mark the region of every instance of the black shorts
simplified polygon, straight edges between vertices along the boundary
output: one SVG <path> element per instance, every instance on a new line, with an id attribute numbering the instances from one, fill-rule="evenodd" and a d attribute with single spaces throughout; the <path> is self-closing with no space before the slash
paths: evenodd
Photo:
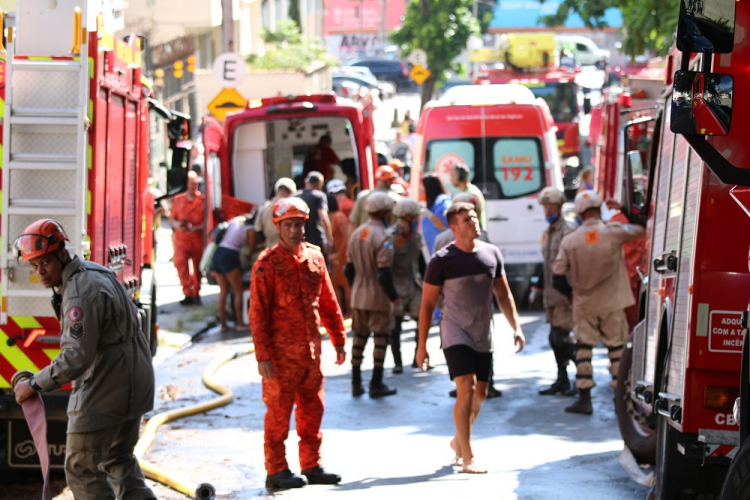
<path id="1" fill-rule="evenodd" d="M 215 251 L 212 257 L 211 265 L 211 269 L 223 275 L 227 274 L 235 269 L 241 269 L 241 265 L 238 251 L 223 247 L 219 247 Z"/>
<path id="2" fill-rule="evenodd" d="M 491 374 L 492 357 L 492 353 L 481 353 L 474 350 L 467 345 L 459 344 L 443 349 L 451 380 L 463 375 L 476 374 L 477 381 L 488 382 Z"/>

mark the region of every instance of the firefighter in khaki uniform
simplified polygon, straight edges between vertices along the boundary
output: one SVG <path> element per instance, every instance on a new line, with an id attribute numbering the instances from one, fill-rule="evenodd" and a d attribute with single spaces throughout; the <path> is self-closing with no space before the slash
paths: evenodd
<path id="1" fill-rule="evenodd" d="M 352 348 L 352 393 L 356 398 L 364 393 L 361 376 L 361 366 L 364 348 L 371 332 L 374 336 L 374 349 L 373 353 L 374 367 L 369 392 L 371 399 L 396 394 L 397 390 L 390 388 L 383 383 L 383 364 L 388 344 L 388 337 L 393 328 L 393 310 L 398 307 L 399 296 L 395 288 L 392 271 L 394 252 L 393 240 L 386 230 L 386 225 L 393 209 L 394 203 L 387 194 L 377 191 L 372 191 L 366 199 L 366 209 L 369 214 L 369 219 L 367 223 L 358 227 L 351 235 L 348 250 L 348 261 L 344 271 L 351 285 L 352 329 L 355 335 Z"/>
<path id="2" fill-rule="evenodd" d="M 393 263 L 392 272 L 395 288 L 401 300 L 394 312 L 395 318 L 395 324 L 390 336 L 390 343 L 395 365 L 393 373 L 399 374 L 403 372 L 400 337 L 402 332 L 402 323 L 406 314 L 414 320 L 418 320 L 421 304 L 422 274 L 419 266 L 422 247 L 422 239 L 417 229 L 422 210 L 418 202 L 409 198 L 403 198 L 395 205 L 393 216 L 397 218 L 397 222 L 386 230 L 393 239 L 395 254 Z"/>
<path id="3" fill-rule="evenodd" d="M 61 226 L 53 220 L 42 219 L 28 226 L 16 241 L 15 246 L 20 258 L 30 263 L 33 271 L 45 288 L 57 289 L 53 296 L 53 306 L 61 324 L 61 353 L 48 365 L 29 380 L 15 385 L 15 396 L 19 404 L 34 395 L 36 391 L 51 392 L 72 381 L 73 391 L 69 400 L 65 468 L 66 480 L 76 500 L 136 499 L 155 499 L 153 492 L 146 486 L 143 474 L 133 453 L 138 437 L 142 416 L 153 408 L 154 394 L 154 377 L 149 343 L 142 331 L 135 304 L 111 270 L 68 254 L 64 242 L 69 240 Z"/>
<path id="4" fill-rule="evenodd" d="M 320 325 L 325 326 L 337 353 L 336 364 L 342 364 L 345 359 L 345 329 L 342 316 L 326 266 L 324 258 L 319 248 L 303 241 L 305 221 L 309 218 L 309 207 L 301 198 L 290 197 L 278 200 L 273 207 L 273 220 L 279 230 L 280 242 L 260 255 L 253 268 L 251 283 L 250 321 L 259 373 L 263 377 L 262 386 L 263 399 L 267 407 L 264 423 L 264 445 L 267 488 L 296 488 L 311 484 L 337 484 L 342 480 L 339 475 L 327 472 L 320 465 L 321 425 L 324 408 L 324 379 L 320 364 L 321 344 Z M 299 437 L 299 459 L 302 471 L 307 480 L 290 472 L 286 458 L 284 443 L 288 436 L 291 413 L 295 405 L 296 430 Z"/>
<path id="5" fill-rule="evenodd" d="M 571 303 L 567 298 L 554 288 L 552 283 L 553 279 L 552 265 L 558 253 L 563 237 L 575 230 L 576 226 L 566 221 L 562 215 L 562 206 L 565 201 L 565 194 L 558 189 L 549 187 L 540 192 L 539 203 L 544 207 L 545 217 L 549 225 L 542 237 L 542 251 L 544 262 L 544 276 L 543 297 L 547 321 L 550 325 L 549 342 L 554 354 L 558 370 L 557 379 L 549 388 L 539 391 L 539 395 L 554 395 L 558 393 L 567 393 L 570 389 L 570 383 L 567 372 L 567 366 L 574 357 L 574 346 L 570 339 L 570 333 L 573 328 L 573 317 Z"/>
<path id="6" fill-rule="evenodd" d="M 595 386 L 591 361 L 593 349 L 601 340 L 608 349 L 612 378 L 616 379 L 621 351 L 628 336 L 628 326 L 624 309 L 634 303 L 623 255 L 623 243 L 639 238 L 646 231 L 636 216 L 629 216 L 630 224 L 621 224 L 617 222 L 604 223 L 601 219 L 601 197 L 595 191 L 584 191 L 577 195 L 575 201 L 576 210 L 584 224 L 564 238 L 553 266 L 553 286 L 565 296 L 572 295 L 573 307 L 574 333 L 577 347 L 576 354 L 577 373 L 576 386 L 580 391 L 579 400 L 566 408 L 566 412 L 591 415 L 593 411 L 590 396 L 591 389 Z"/>
<path id="7" fill-rule="evenodd" d="M 203 253 L 203 229 L 205 221 L 205 196 L 198 190 L 202 179 L 192 170 L 188 175 L 188 188 L 187 192 L 174 197 L 172 210 L 169 218 L 174 230 L 174 263 L 185 297 L 180 303 L 184 305 L 201 305 L 201 300 L 199 294 L 202 275 L 199 268 Z M 189 261 L 192 261 L 193 272 L 190 274 Z"/>

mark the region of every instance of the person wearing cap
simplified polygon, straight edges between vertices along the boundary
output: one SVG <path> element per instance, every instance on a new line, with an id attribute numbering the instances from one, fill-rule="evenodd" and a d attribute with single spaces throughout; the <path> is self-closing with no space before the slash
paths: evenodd
<path id="1" fill-rule="evenodd" d="M 264 447 L 267 488 L 296 488 L 311 484 L 338 484 L 342 477 L 322 469 L 320 449 L 322 440 L 321 425 L 324 409 L 324 379 L 321 369 L 321 326 L 325 327 L 336 352 L 336 364 L 341 365 L 345 360 L 345 327 L 323 256 L 319 248 L 304 241 L 305 222 L 311 211 L 302 198 L 290 197 L 276 201 L 272 214 L 280 235 L 279 243 L 261 253 L 252 270 L 250 304 L 250 321 L 259 373 L 262 377 L 262 396 L 267 407 L 264 423 Z M 296 431 L 299 437 L 299 460 L 304 478 L 291 472 L 287 463 L 284 443 L 288 436 L 291 413 L 295 405 Z"/>
<path id="2" fill-rule="evenodd" d="M 388 195 L 392 200 L 394 204 L 400 200 L 401 196 L 391 190 L 391 186 L 394 182 L 396 178 L 396 174 L 392 167 L 385 165 L 378 167 L 376 171 L 376 187 L 372 190 L 362 190 L 357 197 L 355 205 L 350 217 L 352 225 L 352 230 L 368 221 L 368 215 L 365 207 L 368 196 L 373 192 L 382 192 Z"/>
<path id="3" fill-rule="evenodd" d="M 567 372 L 568 363 L 574 359 L 574 347 L 570 337 L 573 326 L 573 320 L 572 307 L 568 298 L 555 289 L 552 283 L 553 279 L 552 265 L 558 253 L 563 237 L 571 233 L 576 229 L 575 225 L 566 221 L 562 214 L 562 206 L 566 200 L 563 192 L 556 188 L 548 187 L 542 190 L 539 197 L 539 202 L 543 207 L 545 218 L 549 225 L 542 236 L 543 274 L 544 278 L 543 289 L 543 301 L 546 312 L 546 319 L 550 326 L 549 342 L 554 354 L 558 372 L 556 381 L 548 388 L 539 391 L 539 395 L 554 395 L 560 393 L 567 394 L 570 390 L 570 383 Z"/>
<path id="4" fill-rule="evenodd" d="M 457 163 L 450 171 L 450 176 L 451 182 L 455 189 L 460 193 L 467 193 L 473 195 L 476 199 L 480 211 L 479 215 L 480 227 L 482 231 L 487 231 L 486 210 L 485 199 L 481 191 L 477 186 L 470 182 L 471 171 L 467 165 L 462 163 Z"/>
<path id="5" fill-rule="evenodd" d="M 422 273 L 420 263 L 424 266 L 424 262 L 422 258 L 422 239 L 418 230 L 418 226 L 422 208 L 418 202 L 409 198 L 402 198 L 394 207 L 393 212 L 396 222 L 386 230 L 393 239 L 394 247 L 394 258 L 392 272 L 395 287 L 400 299 L 394 311 L 395 324 L 390 336 L 390 342 L 394 363 L 393 373 L 398 374 L 403 373 L 403 366 L 401 352 L 401 343 L 402 323 L 406 315 L 417 322 L 421 304 Z"/>
<path id="6" fill-rule="evenodd" d="M 339 158 L 332 148 L 332 138 L 328 133 L 320 137 L 318 144 L 310 148 L 306 154 L 303 164 L 303 174 L 307 176 L 310 172 L 318 172 L 323 174 L 324 181 L 331 180 L 333 176 L 333 166 L 342 164 Z"/>
<path id="7" fill-rule="evenodd" d="M 254 234 L 250 235 L 250 245 L 251 255 L 256 252 L 258 243 L 258 235 L 263 235 L 266 248 L 270 248 L 276 245 L 279 241 L 279 235 L 278 230 L 272 219 L 273 207 L 278 200 L 292 196 L 297 189 L 293 179 L 286 177 L 282 177 L 277 180 L 274 186 L 274 197 L 266 201 L 258 210 L 256 214 L 254 226 Z"/>
<path id="8" fill-rule="evenodd" d="M 580 392 L 578 401 L 566 408 L 566 412 L 591 415 L 593 412 L 590 393 L 595 384 L 593 379 L 592 350 L 601 340 L 608 349 L 612 379 L 616 381 L 621 353 L 629 332 L 624 309 L 634 303 L 623 255 L 623 244 L 641 237 L 645 232 L 644 224 L 637 215 L 628 214 L 629 225 L 616 222 L 604 223 L 601 218 L 602 199 L 596 191 L 583 191 L 575 197 L 575 209 L 584 224 L 563 238 L 552 267 L 554 287 L 565 296 L 572 297 L 573 327 L 576 344 L 576 387 Z"/>
<path id="9" fill-rule="evenodd" d="M 392 270 L 394 258 L 394 246 L 393 239 L 386 228 L 394 206 L 393 200 L 385 193 L 374 191 L 367 197 L 366 208 L 369 215 L 369 220 L 352 232 L 349 242 L 348 257 L 345 273 L 351 285 L 352 329 L 355 334 L 352 349 L 352 395 L 358 397 L 365 393 L 362 385 L 361 368 L 364 349 L 371 332 L 374 337 L 373 361 L 374 367 L 369 392 L 370 398 L 377 398 L 396 394 L 396 389 L 392 389 L 383 383 L 383 365 L 388 344 L 388 338 L 393 328 L 393 311 L 399 307 L 400 298 L 395 286 Z"/>
<path id="10" fill-rule="evenodd" d="M 399 159 L 395 158 L 389 161 L 388 164 L 394 171 L 396 174 L 396 178 L 394 182 L 391 187 L 392 190 L 394 186 L 402 186 L 404 194 L 402 196 L 410 196 L 410 184 L 404 179 L 406 166 L 404 162 Z"/>
<path id="11" fill-rule="evenodd" d="M 333 242 L 332 230 L 328 210 L 328 203 L 326 194 L 322 191 L 324 184 L 324 179 L 322 173 L 313 171 L 309 173 L 305 179 L 305 185 L 304 189 L 296 192 L 295 196 L 300 198 L 307 204 L 310 209 L 310 215 L 305 224 L 305 238 L 308 243 L 318 246 L 327 258 L 330 246 Z"/>
<path id="12" fill-rule="evenodd" d="M 339 179 L 332 179 L 326 185 L 327 194 L 334 196 L 337 201 L 339 211 L 345 215 L 348 220 L 354 207 L 354 201 L 347 196 L 347 189 L 345 183 Z"/>
<path id="13" fill-rule="evenodd" d="M 188 184 L 187 191 L 174 197 L 173 204 L 169 219 L 174 231 L 174 263 L 185 297 L 180 303 L 185 306 L 196 305 L 201 305 L 202 301 L 199 295 L 202 277 L 200 269 L 200 262 L 204 251 L 203 238 L 203 230 L 205 225 L 206 209 L 205 197 L 199 190 L 199 186 L 202 180 L 195 172 L 191 171 L 188 174 Z M 192 273 L 188 264 L 192 262 Z"/>
<path id="14" fill-rule="evenodd" d="M 73 390 L 69 399 L 65 464 L 66 482 L 77 500 L 95 500 L 115 498 L 142 499 L 155 499 L 155 495 L 148 487 L 133 451 L 138 439 L 142 416 L 154 407 L 154 378 L 149 341 L 140 327 L 141 321 L 135 303 L 112 270 L 69 254 L 64 243 L 69 240 L 61 225 L 52 219 L 41 219 L 29 225 L 17 239 L 14 246 L 19 258 L 31 265 L 31 270 L 44 287 L 53 291 L 52 303 L 61 328 L 60 351 L 50 364 L 35 374 L 30 380 L 18 383 L 14 388 L 16 401 L 20 404 L 40 392 L 51 393 L 72 382 Z"/>

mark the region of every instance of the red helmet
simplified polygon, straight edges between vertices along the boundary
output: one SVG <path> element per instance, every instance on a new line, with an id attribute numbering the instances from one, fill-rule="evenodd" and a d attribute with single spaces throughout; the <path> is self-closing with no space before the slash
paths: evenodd
<path id="1" fill-rule="evenodd" d="M 283 220 L 293 218 L 302 218 L 306 221 L 309 217 L 309 208 L 305 201 L 297 197 L 289 197 L 287 198 L 283 198 L 276 202 L 273 208 L 272 217 L 274 224 L 277 224 Z"/>
<path id="2" fill-rule="evenodd" d="M 376 180 L 386 181 L 394 179 L 396 177 L 396 173 L 392 167 L 387 165 L 384 165 L 377 168 L 376 173 Z"/>
<path id="3" fill-rule="evenodd" d="M 59 223 L 51 219 L 40 219 L 29 225 L 16 240 L 14 246 L 18 260 L 27 261 L 52 252 L 61 247 L 63 241 L 70 241 L 67 235 Z"/>

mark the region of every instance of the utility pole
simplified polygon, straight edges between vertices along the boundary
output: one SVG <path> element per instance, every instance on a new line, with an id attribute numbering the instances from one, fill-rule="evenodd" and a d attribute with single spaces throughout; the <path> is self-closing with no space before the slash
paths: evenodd
<path id="1" fill-rule="evenodd" d="M 380 44 L 383 48 L 383 51 L 385 51 L 385 46 L 387 42 L 386 23 L 386 4 L 387 0 L 381 0 L 381 17 L 379 38 Z"/>
<path id="2" fill-rule="evenodd" d="M 233 0 L 222 0 L 222 53 L 235 52 L 235 46 L 234 41 L 235 37 L 234 30 Z"/>

